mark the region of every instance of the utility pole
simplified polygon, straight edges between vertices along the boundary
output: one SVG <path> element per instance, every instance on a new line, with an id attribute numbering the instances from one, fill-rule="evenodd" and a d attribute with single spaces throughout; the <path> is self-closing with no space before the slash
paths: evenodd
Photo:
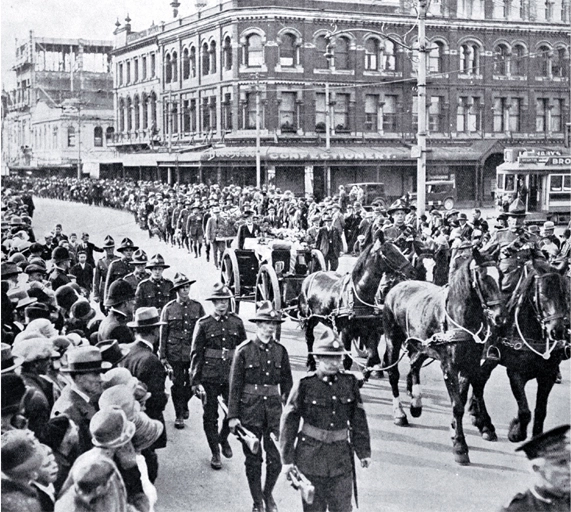
<path id="1" fill-rule="evenodd" d="M 333 36 L 326 36 L 326 47 L 325 56 L 327 60 L 328 68 L 328 73 L 325 85 L 325 101 L 326 115 L 325 120 L 326 142 L 326 149 L 329 150 L 331 142 L 331 112 L 329 83 L 329 79 L 332 68 L 334 56 L 334 49 Z"/>
<path id="2" fill-rule="evenodd" d="M 259 75 L 256 75 L 256 84 L 255 88 L 256 96 L 256 183 L 258 188 L 262 187 L 261 186 L 261 165 L 260 142 L 260 128 L 261 122 L 260 99 Z"/>
<path id="3" fill-rule="evenodd" d="M 418 127 L 417 140 L 418 144 L 417 151 L 417 212 L 418 218 L 425 214 L 426 192 L 426 162 L 427 140 L 426 89 L 427 49 L 425 26 L 427 7 L 427 0 L 418 0 L 419 17 L 418 18 L 419 48 L 418 85 Z"/>

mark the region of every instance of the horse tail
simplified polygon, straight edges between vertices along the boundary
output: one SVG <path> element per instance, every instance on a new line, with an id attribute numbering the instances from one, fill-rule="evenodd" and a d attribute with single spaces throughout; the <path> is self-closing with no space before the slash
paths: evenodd
<path id="1" fill-rule="evenodd" d="M 308 299 L 310 290 L 313 279 L 314 274 L 309 275 L 311 276 L 306 277 L 302 283 L 301 291 L 298 297 L 298 319 L 301 329 L 306 330 L 311 313 L 309 306 Z"/>

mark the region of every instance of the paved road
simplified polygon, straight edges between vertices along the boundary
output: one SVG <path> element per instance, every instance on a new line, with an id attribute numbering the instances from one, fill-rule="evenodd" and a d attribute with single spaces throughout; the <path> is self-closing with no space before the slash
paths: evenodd
<path id="1" fill-rule="evenodd" d="M 467 512 L 494 511 L 529 481 L 526 460 L 507 439 L 507 429 L 516 409 L 504 368 L 499 368 L 493 374 L 486 391 L 489 411 L 497 429 L 499 441 L 495 443 L 484 442 L 467 420 L 465 424 L 472 464 L 463 468 L 453 462 L 448 426 L 451 416 L 449 401 L 438 364 L 434 363 L 423 370 L 424 412 L 422 417 L 411 421 L 411 427 L 404 428 L 393 425 L 391 393 L 387 380 L 371 380 L 362 390 L 372 435 L 373 463 L 369 469 L 358 468 L 360 510 L 389 512 Z M 194 398 L 191 402 L 191 416 L 186 429 L 179 431 L 173 428 L 174 417 L 171 403 L 167 407 L 168 447 L 158 453 L 161 465 L 157 485 L 159 495 L 158 512 L 193 512 L 250 511 L 251 505 L 243 465 L 243 456 L 239 443 L 233 439 L 234 458 L 224 462 L 223 470 L 217 472 L 210 469 L 208 449 L 201 425 L 201 404 Z M 213 265 L 151 239 L 134 224 L 132 215 L 124 212 L 38 198 L 34 224 L 37 235 L 41 236 L 60 221 L 66 233 L 88 231 L 94 244 L 102 243 L 105 235 L 111 234 L 118 244 L 126 235 L 152 255 L 159 251 L 171 266 L 164 274 L 171 278 L 180 270 L 198 281 L 191 289 L 192 297 L 201 300 L 217 278 Z M 568 361 L 562 364 L 563 383 L 555 387 L 551 395 L 546 423 L 547 429 L 570 421 L 570 366 Z M 293 322 L 284 324 L 282 341 L 290 353 L 295 379 L 303 376 L 306 351 L 301 332 Z M 275 497 L 281 512 L 302 511 L 300 499 L 283 478 L 277 484 Z M 253 305 L 247 304 L 240 310 L 244 320 L 254 315 Z M 530 382 L 528 392 L 533 405 L 536 386 Z M 401 364 L 401 375 L 407 371 L 407 364 L 405 360 Z M 251 332 L 253 325 L 246 321 L 247 329 Z"/>

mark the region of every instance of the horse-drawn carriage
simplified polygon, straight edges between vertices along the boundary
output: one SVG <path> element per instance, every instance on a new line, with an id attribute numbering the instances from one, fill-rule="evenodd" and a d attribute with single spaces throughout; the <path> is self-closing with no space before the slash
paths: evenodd
<path id="1" fill-rule="evenodd" d="M 235 304 L 235 311 L 239 312 L 241 301 L 253 302 L 257 305 L 266 300 L 271 301 L 275 309 L 290 311 L 294 309 L 304 279 L 313 272 L 325 270 L 325 261 L 323 255 L 319 250 L 310 248 L 298 241 L 257 239 L 251 238 L 246 240 L 244 249 L 227 248 L 222 257 L 221 266 L 221 280 L 233 292 Z"/>

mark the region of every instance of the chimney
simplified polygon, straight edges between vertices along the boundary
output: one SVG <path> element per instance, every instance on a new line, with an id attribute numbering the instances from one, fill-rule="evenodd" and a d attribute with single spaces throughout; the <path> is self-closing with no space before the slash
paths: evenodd
<path id="1" fill-rule="evenodd" d="M 172 0 L 172 2 L 170 4 L 173 10 L 173 18 L 177 18 L 179 13 L 178 9 L 180 6 L 180 2 L 177 0 Z"/>

